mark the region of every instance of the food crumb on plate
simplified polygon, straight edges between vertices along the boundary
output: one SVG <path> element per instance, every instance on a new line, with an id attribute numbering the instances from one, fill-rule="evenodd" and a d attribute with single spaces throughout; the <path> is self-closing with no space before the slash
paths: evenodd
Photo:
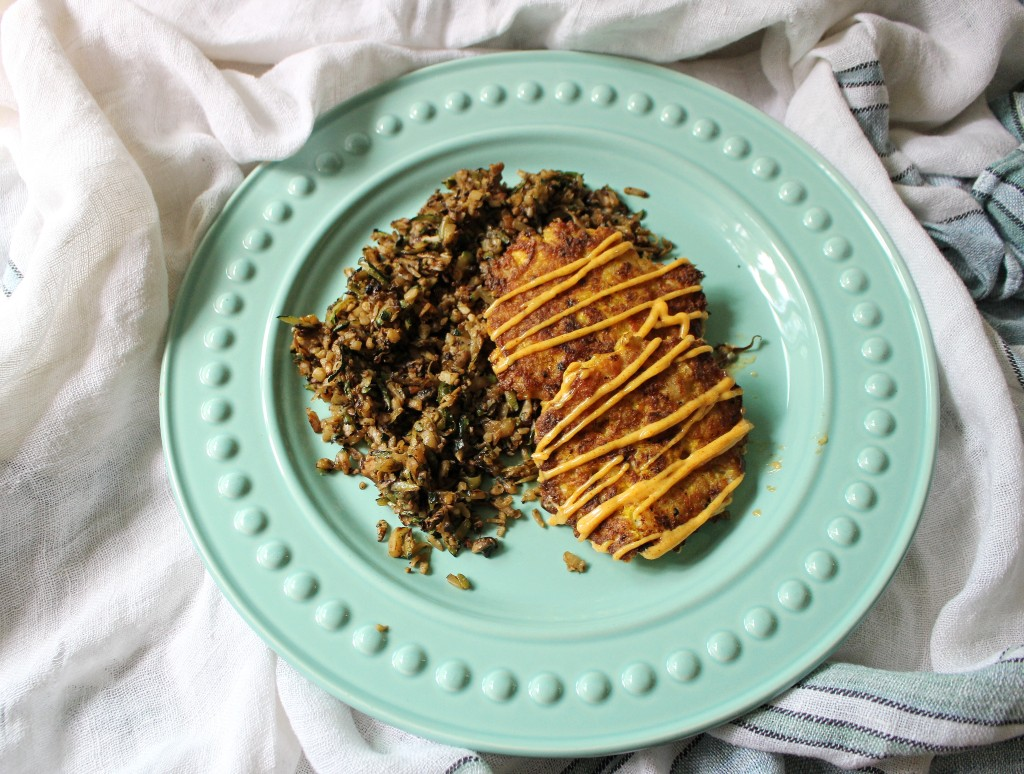
<path id="1" fill-rule="evenodd" d="M 447 581 L 452 585 L 462 590 L 468 590 L 472 588 L 472 585 L 466 576 L 461 573 L 455 574 L 450 572 L 447 576 Z"/>
<path id="2" fill-rule="evenodd" d="M 563 553 L 563 559 L 569 572 L 584 573 L 588 567 L 587 562 L 572 552 L 567 551 Z"/>

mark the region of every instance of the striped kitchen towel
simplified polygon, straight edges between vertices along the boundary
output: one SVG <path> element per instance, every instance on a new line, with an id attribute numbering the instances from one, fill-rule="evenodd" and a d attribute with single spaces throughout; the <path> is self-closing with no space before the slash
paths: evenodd
<path id="1" fill-rule="evenodd" d="M 1020 145 L 989 164 L 973 178 L 962 169 L 933 169 L 925 174 L 911 157 L 894 143 L 890 131 L 890 100 L 882 64 L 877 58 L 835 71 L 835 78 L 855 117 L 895 185 L 902 187 L 928 187 L 938 190 L 907 192 L 906 196 L 915 202 L 921 223 L 964 282 L 984 315 L 1009 345 L 1024 345 L 1024 80 L 987 103 L 993 114 Z"/>

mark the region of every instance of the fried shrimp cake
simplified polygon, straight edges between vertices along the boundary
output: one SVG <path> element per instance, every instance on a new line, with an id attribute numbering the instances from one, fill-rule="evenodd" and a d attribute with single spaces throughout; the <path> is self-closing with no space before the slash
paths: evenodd
<path id="1" fill-rule="evenodd" d="M 752 426 L 743 418 L 742 391 L 716 362 L 712 348 L 701 337 L 707 309 L 699 271 L 686 259 L 660 265 L 641 257 L 619 232 L 604 228 L 589 230 L 556 220 L 540 234 L 522 235 L 489 267 L 488 287 L 496 297 L 486 314 L 488 333 L 496 345 L 490 359 L 501 386 L 521 398 L 540 398 L 542 410 L 534 426 L 535 449 L 543 506 L 554 514 L 551 523 L 571 525 L 577 536 L 617 559 L 628 560 L 638 553 L 652 560 L 679 546 L 690 534 L 727 506 L 743 478 L 745 438 Z"/>

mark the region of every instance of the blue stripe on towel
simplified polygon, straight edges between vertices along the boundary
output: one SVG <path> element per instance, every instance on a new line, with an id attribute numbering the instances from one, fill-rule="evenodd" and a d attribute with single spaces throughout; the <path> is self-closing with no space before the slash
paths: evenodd
<path id="1" fill-rule="evenodd" d="M 731 725 L 767 740 L 851 754 L 867 760 L 882 760 L 896 756 L 945 755 L 971 749 L 980 733 L 993 741 L 1024 733 L 1024 647 L 1004 652 L 997 661 L 972 672 L 949 674 L 922 672 L 895 672 L 842 663 L 826 664 L 779 698 L 735 721 Z M 850 700 L 876 705 L 877 712 L 865 712 L 855 717 L 842 710 Z M 802 694 L 834 697 L 834 701 L 800 701 Z M 942 724 L 941 731 L 930 737 L 925 731 L 930 720 Z"/>
<path id="2" fill-rule="evenodd" d="M 891 180 L 895 183 L 903 185 L 923 185 L 925 181 L 920 172 L 912 162 L 892 144 L 889 134 L 890 109 L 889 96 L 880 62 L 875 60 L 835 72 L 835 77 L 849 105 L 851 113 L 857 120 L 863 132 L 882 161 Z"/>
<path id="3" fill-rule="evenodd" d="M 990 104 L 991 109 L 1008 131 L 1016 137 L 1019 141 L 1024 142 L 1024 80 L 1006 94 L 996 98 Z"/>
<path id="4" fill-rule="evenodd" d="M 1011 345 L 1024 344 L 1024 317 L 1019 312 L 1024 302 L 1024 144 L 987 168 L 976 180 L 944 175 L 924 175 L 891 141 L 889 131 L 889 95 L 880 61 L 872 60 L 834 72 L 834 77 L 865 136 L 874 148 L 893 183 L 897 185 L 951 187 L 970 192 L 977 203 L 938 222 L 923 222 L 923 226 L 960 276 L 988 320 Z M 1024 81 L 1007 93 L 991 101 L 990 107 L 1006 129 L 1024 143 Z"/>
<path id="5" fill-rule="evenodd" d="M 1006 242 L 1024 251 L 1024 152 L 1019 146 L 1005 157 L 989 167 L 980 175 L 973 188 L 973 195 L 986 210 L 996 228 Z"/>
<path id="6" fill-rule="evenodd" d="M 12 260 L 8 258 L 4 265 L 2 273 L 0 276 L 0 291 L 6 297 L 11 297 L 14 291 L 25 277 Z"/>
<path id="7" fill-rule="evenodd" d="M 1004 341 L 1002 341 L 1002 347 L 1009 366 L 1016 378 L 1022 390 L 1024 390 L 1024 359 L 1020 356 Z"/>
<path id="8" fill-rule="evenodd" d="M 922 225 L 959 275 L 976 300 L 984 299 L 1001 300 L 1017 297 L 1024 298 L 1024 265 L 1012 247 L 1008 248 L 983 209 L 977 208 L 938 222 L 927 222 Z"/>

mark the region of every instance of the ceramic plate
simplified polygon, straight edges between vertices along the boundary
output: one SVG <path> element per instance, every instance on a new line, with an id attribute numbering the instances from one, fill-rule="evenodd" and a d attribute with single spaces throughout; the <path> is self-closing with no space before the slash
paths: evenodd
<path id="1" fill-rule="evenodd" d="M 909 544 L 928 488 L 936 439 L 937 388 L 928 326 L 904 265 L 865 204 L 815 152 L 768 118 L 724 93 L 665 69 L 614 58 L 566 53 L 526 53 L 477 57 L 426 69 L 364 93 L 323 117 L 305 147 L 292 158 L 258 168 L 235 194 L 199 248 L 176 303 L 164 364 L 161 403 L 165 451 L 180 511 L 212 576 L 246 619 L 279 654 L 330 692 L 360 710 L 416 734 L 475 749 L 529 755 L 597 754 L 642 747 L 702 731 L 762 703 L 806 674 L 838 645 L 881 594 Z M 629 201 L 706 273 L 710 340 L 743 343 L 760 334 L 765 344 L 734 368 L 754 430 L 749 444 L 747 477 L 726 517 L 704 527 L 677 553 L 656 562 L 617 563 L 576 542 L 568 528 L 541 528 L 528 516 L 511 528 L 496 557 L 434 555 L 431 575 L 411 575 L 375 541 L 375 522 L 391 516 L 353 477 L 317 475 L 314 461 L 332 453 L 309 429 L 304 412 L 310 399 L 290 360 L 290 331 L 276 316 L 323 312 L 345 288 L 343 269 L 354 264 L 374 228 L 414 212 L 454 170 L 500 162 L 514 183 L 517 169 L 581 171 L 591 186 L 640 187 L 651 197 Z M 591 562 L 586 574 L 569 574 L 561 560 L 572 549 Z M 449 571 L 468 575 L 475 588 L 463 592 L 444 581 Z"/>

